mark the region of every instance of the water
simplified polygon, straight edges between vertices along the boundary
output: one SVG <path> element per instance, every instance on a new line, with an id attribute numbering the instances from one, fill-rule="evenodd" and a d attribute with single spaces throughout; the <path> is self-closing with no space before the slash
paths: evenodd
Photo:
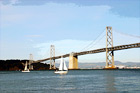
<path id="1" fill-rule="evenodd" d="M 67 75 L 62 75 L 54 74 L 54 72 L 52 71 L 32 71 L 29 73 L 24 73 L 17 71 L 0 71 L 0 93 L 96 93 L 114 93 L 123 92 L 123 93 L 127 92 L 134 93 L 140 93 L 140 70 L 71 70 L 73 71 L 69 71 Z"/>

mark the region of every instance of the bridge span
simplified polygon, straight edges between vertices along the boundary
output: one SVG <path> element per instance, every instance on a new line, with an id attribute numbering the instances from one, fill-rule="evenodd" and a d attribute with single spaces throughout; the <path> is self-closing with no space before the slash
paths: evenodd
<path id="1" fill-rule="evenodd" d="M 55 68 L 55 59 L 58 59 L 62 57 L 65 58 L 65 57 L 69 57 L 69 69 L 78 69 L 78 56 L 89 54 L 93 54 L 97 53 L 106 52 L 106 64 L 105 68 L 108 69 L 114 69 L 116 68 L 114 64 L 114 51 L 122 50 L 126 49 L 135 48 L 139 48 L 140 46 L 140 42 L 136 43 L 130 44 L 125 45 L 113 46 L 113 38 L 112 31 L 112 27 L 108 26 L 106 28 L 106 48 L 102 48 L 98 49 L 85 51 L 79 52 L 73 52 L 71 53 L 58 56 L 55 56 L 55 50 L 54 45 L 51 45 L 50 53 L 50 57 L 48 58 L 43 59 L 35 61 L 31 60 L 34 61 L 31 63 L 36 63 L 45 61 L 50 60 L 50 69 L 52 69 L 52 66 L 54 70 Z M 53 66 L 52 64 L 53 61 Z"/>
<path id="2" fill-rule="evenodd" d="M 140 47 L 140 43 L 133 43 L 135 44 L 122 45 L 111 47 L 108 48 L 109 51 L 114 51 L 127 49 L 134 48 L 139 48 Z M 73 56 L 78 56 L 82 55 L 91 54 L 103 52 L 106 52 L 106 48 L 102 48 L 100 49 L 90 50 L 88 51 L 76 52 L 73 53 Z M 52 57 L 51 59 L 53 59 L 53 60 L 61 58 L 63 55 L 63 58 L 68 57 L 69 57 L 71 53 L 67 54 L 66 54 L 58 56 Z M 45 61 L 50 60 L 50 58 L 47 58 L 39 60 L 32 62 L 35 63 L 41 62 Z"/>

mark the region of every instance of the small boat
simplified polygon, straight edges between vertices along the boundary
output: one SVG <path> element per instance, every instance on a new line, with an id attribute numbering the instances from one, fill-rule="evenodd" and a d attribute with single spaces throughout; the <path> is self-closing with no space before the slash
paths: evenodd
<path id="1" fill-rule="evenodd" d="M 21 72 L 30 72 L 28 68 L 27 67 L 27 60 L 25 66 L 25 67 L 23 71 Z"/>
<path id="2" fill-rule="evenodd" d="M 60 63 L 59 70 L 54 72 L 54 73 L 59 74 L 67 74 L 68 72 L 68 68 L 67 70 L 66 64 L 62 56 L 61 58 L 61 62 Z"/>

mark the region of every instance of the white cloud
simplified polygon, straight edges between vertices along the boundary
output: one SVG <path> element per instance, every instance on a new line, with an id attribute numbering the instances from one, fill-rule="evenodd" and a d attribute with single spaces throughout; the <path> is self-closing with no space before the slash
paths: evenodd
<path id="1" fill-rule="evenodd" d="M 10 4 L 6 5 L 1 5 L 1 16 L 3 20 L 2 21 L 2 25 L 4 26 L 6 24 L 12 25 L 16 25 L 20 23 L 24 23 L 28 24 L 28 22 L 30 23 L 34 22 L 34 26 L 33 23 L 31 26 L 37 27 L 44 26 L 44 27 L 49 26 L 53 27 L 56 26 L 60 26 L 61 24 L 65 24 L 66 20 L 67 22 L 71 22 L 71 20 L 84 20 L 82 19 L 86 17 L 84 16 L 89 16 L 85 18 L 88 20 L 92 20 L 93 21 L 101 19 L 106 13 L 108 13 L 111 8 L 112 7 L 106 6 L 94 6 L 80 7 L 74 4 L 61 4 L 51 3 L 47 3 L 47 4 L 39 6 L 16 6 Z M 11 3 L 13 4 L 18 2 L 18 0 L 11 0 Z"/>
<path id="2" fill-rule="evenodd" d="M 5 5 L 1 4 L 0 7 L 1 15 L 0 16 L 1 22 L 1 26 L 6 28 L 10 26 L 15 26 L 20 24 L 24 22 L 27 22 L 28 18 L 32 17 L 27 13 L 26 14 L 24 10 L 21 10 L 20 6 L 18 9 L 16 6 L 11 5 L 7 4 L 9 5 Z"/>
<path id="3" fill-rule="evenodd" d="M 2 20 L 1 21 L 2 33 L 6 35 L 10 32 L 12 33 L 8 36 L 3 38 L 6 40 L 13 37 L 10 36 L 16 37 L 15 36 L 15 32 L 19 32 L 19 35 L 21 31 L 23 35 L 29 37 L 29 38 L 31 42 L 34 42 L 32 38 L 37 37 L 42 37 L 39 35 L 44 35 L 43 39 L 48 41 L 50 42 L 42 43 L 38 43 L 33 47 L 38 50 L 38 54 L 37 56 L 40 60 L 41 56 L 42 58 L 46 58 L 47 54 L 49 56 L 50 45 L 52 44 L 55 45 L 56 49 L 56 55 L 80 51 L 90 43 L 93 42 L 89 40 L 94 40 L 97 35 L 98 35 L 98 31 L 100 31 L 106 27 L 104 26 L 110 25 L 114 28 L 118 28 L 127 33 L 131 33 L 138 34 L 140 30 L 139 25 L 140 23 L 137 18 L 123 18 L 114 14 L 113 15 L 110 11 L 111 7 L 109 6 L 83 6 L 85 7 L 78 6 L 74 4 L 66 4 L 50 3 L 46 3 L 48 4 L 37 6 L 22 6 L 4 5 L 0 5 L 1 15 L 0 14 Z M 128 42 L 132 40 L 135 41 L 135 39 L 124 39 L 124 37 L 120 38 L 116 36 L 117 39 L 114 38 L 115 45 L 120 45 L 121 41 L 121 44 L 130 43 Z M 23 42 L 27 38 L 23 37 L 24 38 L 20 37 L 22 39 L 17 39 L 17 41 L 14 40 L 16 39 L 12 39 L 8 42 Z M 102 43 L 98 43 L 100 44 L 93 46 L 96 48 L 105 47 L 105 40 L 103 40 Z M 95 59 L 95 61 L 102 59 L 104 62 L 104 55 L 99 55 L 101 56 L 93 56 L 98 59 L 98 60 Z M 92 62 L 93 58 L 92 56 L 91 56 L 82 57 Z M 14 0 L 10 2 L 14 3 L 13 4 L 17 3 L 17 0 Z M 42 39 L 38 38 L 38 42 L 42 42 Z M 10 49 L 7 53 L 6 57 L 11 50 Z M 126 56 L 124 60 L 128 60 Z M 49 41 L 51 40 L 57 40 L 55 41 Z M 88 49 L 94 49 L 92 47 Z M 28 51 L 34 51 L 32 49 Z M 21 53 L 23 52 L 24 53 L 26 51 L 22 51 Z M 14 46 L 18 46 L 18 44 L 16 45 Z M 76 40 L 71 40 L 74 39 Z M 120 42 L 118 43 L 119 40 Z"/>
<path id="4" fill-rule="evenodd" d="M 77 52 L 81 50 L 84 46 L 89 44 L 91 41 L 87 41 L 77 40 L 69 40 L 71 39 L 67 40 L 54 41 L 46 43 L 36 44 L 38 45 L 34 46 L 34 48 L 38 48 L 39 49 L 38 54 L 42 56 L 43 57 L 47 51 L 44 50 L 49 50 L 50 49 L 50 45 L 54 45 L 55 46 L 56 54 L 57 55 L 59 55 L 73 52 Z"/>
<path id="5" fill-rule="evenodd" d="M 15 4 L 18 3 L 19 0 L 11 0 L 11 4 Z"/>
<path id="6" fill-rule="evenodd" d="M 65 54 L 73 52 L 78 52 L 85 51 L 86 49 L 91 50 L 91 49 L 93 50 L 94 49 L 105 48 L 105 37 L 103 38 L 97 43 L 93 43 L 91 44 L 91 42 L 95 42 L 101 39 L 98 38 L 96 41 L 84 40 L 74 40 L 68 39 L 66 40 L 54 41 L 46 43 L 40 43 L 34 46 L 35 49 L 39 51 L 37 52 L 39 57 L 40 57 L 39 59 L 47 58 L 50 57 L 50 45 L 54 45 L 55 47 L 55 53 L 56 55 L 54 56 L 59 56 Z M 123 62 L 127 62 L 128 60 L 133 62 L 136 61 L 134 62 L 138 62 L 140 61 L 139 58 L 140 60 L 139 56 L 140 54 L 138 50 L 139 49 L 129 49 L 127 50 L 115 51 L 115 60 L 118 60 Z M 105 62 L 106 55 L 104 51 L 103 53 L 92 54 L 79 56 L 78 59 L 79 62 Z M 124 39 L 120 41 L 122 42 L 116 45 L 128 44 L 134 41 L 137 43 L 139 39 L 133 39 L 128 42 L 124 43 L 124 41 L 128 41 L 127 39 L 129 38 L 122 38 Z M 132 57 L 133 54 L 136 54 L 134 58 L 134 56 Z M 119 38 L 123 37 L 121 36 L 117 37 Z M 67 57 L 67 61 L 69 60 Z M 90 45 L 91 46 L 88 46 L 86 45 Z M 85 49 L 84 51 L 83 48 L 85 48 Z M 116 39 L 115 41 L 117 41 Z"/>
<path id="7" fill-rule="evenodd" d="M 68 39 L 66 40 L 54 41 L 46 43 L 41 43 L 34 46 L 35 49 L 39 51 L 37 52 L 39 57 L 42 57 L 38 59 L 46 58 L 50 57 L 50 45 L 54 45 L 55 47 L 55 52 L 56 56 L 57 56 L 73 52 L 85 51 L 88 47 L 86 49 L 85 47 L 91 43 L 91 42 L 95 42 L 94 41 L 86 40 L 74 40 Z M 93 58 L 94 60 L 93 55 L 85 55 L 81 57 L 78 58 L 80 58 L 79 61 L 82 62 L 94 62 L 93 60 Z M 89 49 L 95 49 L 100 48 L 105 46 L 101 44 L 96 44 L 96 46 L 94 46 L 93 44 L 89 47 L 93 47 Z M 103 58 L 104 60 L 104 57 L 100 58 L 99 58 L 98 54 L 96 57 L 95 55 L 95 59 L 100 59 L 97 61 L 102 61 Z M 102 54 L 100 55 L 105 55 L 103 54 Z M 84 51 L 83 49 L 84 48 Z M 68 59 L 67 60 L 68 62 Z"/>

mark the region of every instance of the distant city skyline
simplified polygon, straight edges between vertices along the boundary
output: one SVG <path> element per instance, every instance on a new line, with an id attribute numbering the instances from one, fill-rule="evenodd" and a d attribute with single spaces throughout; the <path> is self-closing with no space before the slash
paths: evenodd
<path id="1" fill-rule="evenodd" d="M 106 26 L 112 26 L 113 32 L 114 46 L 117 45 L 136 43 L 140 42 L 140 1 L 138 0 L 80 0 L 0 0 L 0 59 L 29 59 L 29 54 L 33 54 L 35 60 L 49 57 L 50 45 L 55 45 L 56 51 L 56 55 L 59 55 L 67 53 L 74 52 L 89 50 L 94 49 L 101 48 L 105 47 L 105 30 Z M 140 48 L 136 48 L 132 49 L 117 51 L 115 51 L 115 60 L 123 62 L 140 62 Z M 105 62 L 105 53 L 101 53 L 97 54 L 91 54 L 89 55 L 79 56 L 78 62 Z M 68 60 L 68 58 L 65 59 Z"/>

